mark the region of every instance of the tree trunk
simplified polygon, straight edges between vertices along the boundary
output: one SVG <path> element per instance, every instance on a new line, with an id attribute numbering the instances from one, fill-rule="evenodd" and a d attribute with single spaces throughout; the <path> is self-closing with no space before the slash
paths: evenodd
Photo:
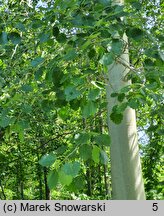
<path id="1" fill-rule="evenodd" d="M 1 179 L 0 180 L 0 186 L 3 197 L 3 198 L 0 199 L 3 200 L 1 199 L 6 200 L 6 195 L 4 191 L 4 187 L 3 187 Z"/>
<path id="2" fill-rule="evenodd" d="M 123 114 L 123 118 L 122 122 L 118 125 L 111 121 L 110 116 L 113 107 L 119 103 L 116 98 L 111 97 L 111 93 L 115 92 L 119 92 L 120 89 L 130 84 L 130 81 L 125 81 L 124 78 L 129 71 L 128 67 L 129 63 L 129 58 L 128 49 L 126 48 L 123 54 L 118 58 L 122 61 L 120 62 L 115 61 L 113 64 L 109 65 L 108 74 L 107 89 L 108 111 L 108 121 L 109 133 L 111 137 L 111 148 L 110 152 L 111 156 L 111 168 L 112 190 L 112 199 L 121 200 L 140 200 L 145 199 L 144 185 L 143 183 L 141 167 L 137 137 L 136 118 L 135 114 L 135 110 L 129 107 L 125 110 Z M 118 4 L 123 3 L 123 1 L 113 1 L 113 4 Z M 127 43 L 127 38 L 125 34 L 122 39 Z"/>
<path id="3" fill-rule="evenodd" d="M 46 200 L 50 200 L 50 192 L 47 181 L 47 169 L 48 168 L 44 167 L 44 178 L 45 192 L 45 198 Z"/>

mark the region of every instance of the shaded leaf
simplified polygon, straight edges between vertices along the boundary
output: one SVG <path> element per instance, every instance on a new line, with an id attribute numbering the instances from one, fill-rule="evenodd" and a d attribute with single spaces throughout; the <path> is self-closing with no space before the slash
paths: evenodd
<path id="1" fill-rule="evenodd" d="M 93 101 L 97 99 L 100 93 L 100 89 L 96 88 L 98 89 L 91 89 L 88 94 L 88 99 Z"/>
<path id="2" fill-rule="evenodd" d="M 113 94 L 112 92 L 110 96 L 113 97 L 117 97 L 118 95 L 118 93 L 114 92 Z"/>
<path id="3" fill-rule="evenodd" d="M 59 33 L 60 32 L 58 27 L 56 26 L 54 26 L 53 29 L 53 36 L 58 37 Z"/>
<path id="4" fill-rule="evenodd" d="M 128 28 L 126 32 L 127 36 L 134 39 L 134 40 L 138 41 L 142 39 L 144 35 L 145 34 L 143 30 L 139 28 Z"/>
<path id="5" fill-rule="evenodd" d="M 85 161 L 92 158 L 92 147 L 89 145 L 85 144 L 81 146 L 80 146 L 79 150 L 80 158 L 81 158 Z"/>
<path id="6" fill-rule="evenodd" d="M 9 117 L 5 116 L 1 116 L 0 122 L 0 126 L 4 128 L 8 126 L 10 124 L 11 120 Z"/>
<path id="7" fill-rule="evenodd" d="M 35 67 L 42 63 L 44 60 L 44 58 L 40 57 L 36 57 L 35 59 L 31 61 L 32 68 L 33 67 Z"/>
<path id="8" fill-rule="evenodd" d="M 112 112 L 110 116 L 110 119 L 116 124 L 120 124 L 123 119 L 123 114 L 121 113 Z"/>
<path id="9" fill-rule="evenodd" d="M 7 43 L 8 43 L 7 33 L 5 32 L 1 32 L 0 35 L 0 44 L 5 45 Z"/>
<path id="10" fill-rule="evenodd" d="M 26 85 L 28 84 L 24 85 L 21 87 L 22 92 L 23 91 L 26 92 L 26 93 L 34 91 L 33 90 L 33 89 L 31 85 Z"/>
<path id="11" fill-rule="evenodd" d="M 65 34 L 63 33 L 59 33 L 59 34 L 56 38 L 56 40 L 60 43 L 66 43 L 67 38 Z"/>
<path id="12" fill-rule="evenodd" d="M 123 47 L 123 42 L 117 39 L 113 39 L 112 44 L 111 52 L 112 52 L 116 55 L 120 55 L 122 53 Z"/>
<path id="13" fill-rule="evenodd" d="M 21 38 L 19 34 L 19 33 L 15 32 L 12 32 L 8 34 L 9 41 L 10 39 L 12 43 L 15 44 L 15 45 L 20 43 L 21 42 Z"/>
<path id="14" fill-rule="evenodd" d="M 101 134 L 99 135 L 94 138 L 96 143 L 101 146 L 109 146 L 111 142 L 110 136 L 106 134 Z"/>
<path id="15" fill-rule="evenodd" d="M 118 97 L 118 101 L 121 102 L 125 99 L 125 93 L 119 93 L 117 99 Z"/>
<path id="16" fill-rule="evenodd" d="M 75 50 L 73 49 L 69 49 L 71 50 L 68 50 L 66 54 L 63 58 L 63 59 L 67 61 L 72 60 L 77 56 L 77 54 Z"/>
<path id="17" fill-rule="evenodd" d="M 128 101 L 128 106 L 129 106 L 133 109 L 137 109 L 140 105 L 139 101 L 137 99 L 133 98 Z"/>

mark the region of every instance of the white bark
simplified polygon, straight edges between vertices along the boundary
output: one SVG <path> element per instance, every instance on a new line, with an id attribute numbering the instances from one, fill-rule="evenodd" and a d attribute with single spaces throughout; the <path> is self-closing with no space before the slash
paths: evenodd
<path id="1" fill-rule="evenodd" d="M 110 120 L 110 116 L 112 109 L 114 105 L 118 104 L 117 98 L 113 98 L 109 95 L 114 92 L 118 92 L 123 87 L 130 84 L 130 81 L 125 81 L 124 76 L 129 72 L 129 68 L 124 65 L 129 65 L 129 56 L 127 48 L 120 57 L 123 64 L 119 62 L 115 62 L 109 66 L 108 78 L 107 89 L 108 111 L 108 119 L 109 133 L 111 137 L 111 147 L 110 151 L 111 157 L 111 166 L 112 188 L 112 199 L 131 200 L 144 200 L 145 198 L 144 186 L 142 177 L 142 173 L 140 160 L 138 142 L 137 137 L 136 118 L 135 114 L 135 110 L 129 107 L 124 111 L 123 118 L 122 122 L 118 126 Z M 116 4 L 123 3 L 123 1 L 115 1 Z M 127 38 L 124 34 L 124 40 L 127 41 Z"/>

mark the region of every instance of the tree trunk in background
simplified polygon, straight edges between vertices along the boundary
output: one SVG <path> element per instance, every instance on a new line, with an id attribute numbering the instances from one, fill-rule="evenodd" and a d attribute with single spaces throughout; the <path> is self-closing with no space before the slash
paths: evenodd
<path id="1" fill-rule="evenodd" d="M 48 168 L 44 167 L 44 178 L 45 192 L 45 198 L 46 200 L 50 200 L 50 192 L 47 181 L 47 169 Z"/>
<path id="2" fill-rule="evenodd" d="M 42 180 L 42 169 L 40 164 L 38 162 L 37 167 L 37 176 L 39 184 L 38 189 L 39 187 L 39 200 L 42 200 L 43 199 L 43 195 Z M 40 157 L 38 152 L 37 150 L 37 156 L 39 162 Z"/>
<path id="3" fill-rule="evenodd" d="M 111 148 L 110 152 L 111 156 L 111 167 L 112 189 L 112 199 L 119 200 L 140 200 L 145 199 L 144 185 L 143 183 L 141 167 L 137 137 L 136 118 L 134 110 L 129 107 L 124 111 L 123 118 L 122 122 L 118 126 L 110 120 L 110 116 L 113 107 L 118 103 L 117 99 L 110 96 L 112 92 L 119 92 L 119 90 L 125 86 L 130 84 L 130 81 L 125 81 L 124 78 L 129 71 L 128 67 L 124 66 L 129 64 L 129 56 L 128 51 L 126 48 L 124 52 L 120 57 L 120 58 L 123 63 L 114 62 L 112 65 L 109 65 L 107 87 L 108 112 L 108 121 L 109 131 L 111 138 Z M 113 4 L 122 4 L 124 1 L 113 1 Z M 127 38 L 124 34 L 123 40 L 127 43 Z"/>
<path id="4" fill-rule="evenodd" d="M 3 187 L 1 179 L 0 180 L 0 186 L 3 197 L 4 198 L 0 197 L 1 200 L 6 200 L 6 195 L 4 191 L 4 187 Z"/>

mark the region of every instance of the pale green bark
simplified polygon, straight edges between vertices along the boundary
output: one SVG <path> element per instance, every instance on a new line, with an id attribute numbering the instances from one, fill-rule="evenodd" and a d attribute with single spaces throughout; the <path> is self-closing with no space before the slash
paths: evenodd
<path id="1" fill-rule="evenodd" d="M 112 199 L 131 200 L 140 200 L 145 199 L 144 185 L 143 183 L 141 166 L 139 154 L 139 150 L 137 136 L 136 120 L 135 111 L 129 107 L 125 110 L 123 119 L 121 123 L 117 125 L 110 120 L 110 116 L 112 109 L 112 107 L 118 103 L 117 99 L 110 96 L 112 92 L 118 92 L 123 87 L 130 84 L 130 81 L 125 81 L 124 77 L 129 71 L 128 67 L 129 63 L 129 56 L 127 48 L 120 57 L 118 63 L 117 61 L 110 65 L 109 68 L 107 86 L 108 113 L 108 121 L 109 131 L 111 138 L 111 147 L 110 151 L 111 157 L 111 166 L 112 188 Z M 127 37 L 124 35 L 123 41 L 127 42 Z M 115 3 L 123 3 L 123 1 L 115 1 Z"/>

